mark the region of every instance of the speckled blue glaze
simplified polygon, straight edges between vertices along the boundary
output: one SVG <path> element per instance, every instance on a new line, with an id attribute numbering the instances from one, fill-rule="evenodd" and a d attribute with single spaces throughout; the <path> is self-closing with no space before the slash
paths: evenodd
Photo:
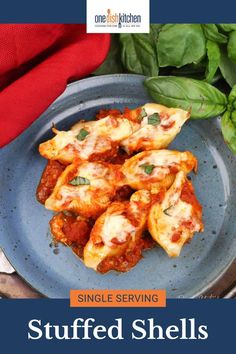
<path id="1" fill-rule="evenodd" d="M 35 191 L 46 161 L 41 158 L 37 150 L 39 143 L 53 136 L 51 132 L 52 121 L 60 129 L 67 129 L 79 119 L 92 119 L 97 111 L 102 108 L 114 107 L 123 109 L 125 106 L 134 107 L 151 101 L 142 84 L 144 77 L 135 75 L 109 75 L 82 80 L 68 86 L 64 94 L 58 98 L 38 120 L 18 138 L 0 152 L 0 180 L 0 218 L 0 243 L 9 260 L 26 281 L 48 297 L 57 298 L 65 298 L 69 296 L 69 290 L 77 288 L 118 289 L 145 289 L 166 288 L 168 297 L 196 297 L 209 287 L 227 268 L 234 259 L 236 252 L 236 161 L 224 143 L 220 132 L 218 120 L 191 121 L 186 124 L 172 145 L 173 149 L 192 151 L 199 158 L 199 170 L 197 175 L 191 175 L 199 200 L 203 206 L 205 227 L 205 233 L 196 234 L 191 243 L 185 246 L 180 258 L 170 259 L 160 247 L 145 252 L 144 257 L 134 269 L 127 273 L 121 274 L 114 272 L 104 275 L 97 274 L 84 266 L 80 260 L 67 248 L 61 245 L 56 250 L 50 246 L 51 240 L 48 223 L 52 214 L 35 200 Z"/>

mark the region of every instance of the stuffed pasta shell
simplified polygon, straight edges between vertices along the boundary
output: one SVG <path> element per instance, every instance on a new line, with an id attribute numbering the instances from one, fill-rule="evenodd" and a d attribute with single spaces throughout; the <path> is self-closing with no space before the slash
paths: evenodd
<path id="1" fill-rule="evenodd" d="M 130 159 L 126 160 L 121 169 L 122 173 L 124 174 L 127 185 L 134 189 L 144 189 L 153 190 L 161 188 L 159 187 L 164 187 L 168 188 L 174 181 L 176 173 L 182 171 L 186 174 L 193 170 L 197 171 L 197 160 L 191 152 L 183 152 L 167 150 L 154 150 L 150 151 L 145 151 L 137 154 Z"/>
<path id="2" fill-rule="evenodd" d="M 176 175 L 175 181 L 170 188 L 164 195 L 162 201 L 153 204 L 148 215 L 148 229 L 154 239 L 167 253 L 171 257 L 175 257 L 179 255 L 184 244 L 192 238 L 195 232 L 202 232 L 204 228 L 202 220 L 202 208 L 197 199 L 194 193 L 194 189 L 190 181 L 186 177 L 185 172 L 181 171 Z"/>
<path id="3" fill-rule="evenodd" d="M 168 108 L 159 104 L 149 103 L 141 107 L 134 110 L 131 110 L 129 114 L 125 113 L 127 117 L 130 117 L 131 121 L 140 121 L 140 128 L 126 138 L 121 142 L 121 146 L 130 154 L 134 152 L 145 150 L 162 149 L 167 147 L 174 139 L 180 131 L 182 126 L 190 116 L 190 113 L 181 109 L 175 108 Z"/>
<path id="4" fill-rule="evenodd" d="M 143 234 L 144 229 L 146 225 L 148 209 L 151 202 L 151 194 L 146 190 L 141 190 L 134 193 L 129 201 L 119 202 L 113 202 L 101 216 L 96 221 L 90 235 L 90 238 L 84 249 L 84 262 L 86 266 L 93 269 L 104 273 L 112 269 L 123 271 L 127 271 L 137 263 L 141 257 L 140 244 L 141 246 L 140 240 Z M 128 260 L 124 257 L 130 252 L 133 256 Z M 139 252 L 135 252 L 135 247 L 138 247 Z"/>
<path id="5" fill-rule="evenodd" d="M 116 192 L 122 182 L 122 176 L 119 165 L 112 165 L 105 162 L 77 162 L 67 166 L 67 167 L 60 176 L 52 193 L 45 203 L 45 207 L 50 210 L 57 211 L 71 211 L 85 217 L 92 217 L 94 218 L 100 215 L 109 205 L 116 194 Z"/>
<path id="6" fill-rule="evenodd" d="M 51 160 L 57 160 L 65 164 L 68 164 L 73 162 L 75 158 L 81 160 L 87 160 L 91 161 L 100 160 L 106 161 L 116 155 L 120 142 L 132 134 L 136 130 L 139 128 L 139 124 L 122 117 L 114 117 L 110 115 L 102 119 L 95 121 L 82 121 L 73 126 L 70 131 L 60 131 L 54 128 L 55 137 L 45 142 L 40 144 L 39 149 L 40 154 L 44 157 Z"/>

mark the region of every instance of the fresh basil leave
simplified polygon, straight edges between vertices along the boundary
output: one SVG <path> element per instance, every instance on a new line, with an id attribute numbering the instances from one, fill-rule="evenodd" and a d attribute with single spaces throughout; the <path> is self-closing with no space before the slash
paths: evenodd
<path id="1" fill-rule="evenodd" d="M 215 117 L 223 113 L 227 107 L 227 98 L 223 93 L 213 86 L 205 82 L 183 77 L 164 76 L 155 77 L 146 79 L 144 83 L 149 93 L 157 103 L 160 103 L 169 107 L 176 107 L 191 111 L 191 117 L 199 119 L 202 118 L 208 118 Z"/>
<path id="2" fill-rule="evenodd" d="M 72 179 L 72 180 L 68 182 L 69 184 L 74 186 L 83 185 L 90 185 L 90 180 L 84 177 L 78 176 Z"/>
<path id="3" fill-rule="evenodd" d="M 229 94 L 228 98 L 228 102 L 231 107 L 231 109 L 236 109 L 236 85 L 234 85 L 230 93 Z"/>
<path id="4" fill-rule="evenodd" d="M 213 79 L 220 64 L 221 55 L 220 54 L 220 50 L 218 44 L 210 40 L 208 40 L 206 46 L 207 50 L 208 64 L 206 72 L 206 81 L 210 83 L 211 83 Z"/>
<path id="5" fill-rule="evenodd" d="M 217 24 L 218 28 L 224 31 L 225 32 L 230 32 L 236 30 L 236 24 Z"/>
<path id="6" fill-rule="evenodd" d="M 229 35 L 229 38 L 227 48 L 228 56 L 232 61 L 232 62 L 236 63 L 236 31 L 232 31 Z"/>
<path id="7" fill-rule="evenodd" d="M 76 137 L 79 141 L 83 141 L 86 137 L 88 134 L 89 136 L 89 132 L 86 130 L 82 128 L 79 132 L 79 133 Z"/>
<path id="8" fill-rule="evenodd" d="M 149 175 L 149 173 L 150 175 L 155 167 L 155 165 L 151 164 L 150 164 L 145 163 L 139 166 L 143 169 L 144 169 L 144 172 Z"/>
<path id="9" fill-rule="evenodd" d="M 202 24 L 202 27 L 206 38 L 209 40 L 220 43 L 227 43 L 227 36 L 219 32 L 217 26 L 214 24 Z"/>
<path id="10" fill-rule="evenodd" d="M 159 114 L 156 112 L 148 116 L 148 123 L 149 125 L 153 125 L 155 126 L 160 124 L 161 122 L 161 120 Z"/>
<path id="11" fill-rule="evenodd" d="M 172 216 L 167 212 L 173 207 L 171 204 L 171 206 L 163 210 L 163 213 L 167 215 L 168 216 Z"/>
<path id="12" fill-rule="evenodd" d="M 150 27 L 150 38 L 152 42 L 153 45 L 155 46 L 158 40 L 159 33 L 161 30 L 161 28 L 165 25 L 161 24 L 151 24 Z"/>
<path id="13" fill-rule="evenodd" d="M 122 50 L 121 54 L 122 62 L 125 68 L 130 72 L 147 75 L 148 76 L 153 76 L 158 75 L 158 65 L 156 51 L 155 47 L 153 44 L 153 37 L 150 36 L 150 34 L 131 34 L 123 33 L 119 35 L 122 46 Z"/>
<path id="14" fill-rule="evenodd" d="M 140 113 L 139 116 L 139 121 L 141 121 L 145 116 L 146 118 L 147 114 L 144 108 L 142 108 Z"/>
<path id="15" fill-rule="evenodd" d="M 235 155 L 236 153 L 236 111 L 230 112 L 231 111 L 226 111 L 223 116 L 221 120 L 221 127 L 224 139 L 226 143 L 230 149 Z"/>
<path id="16" fill-rule="evenodd" d="M 205 37 L 201 25 L 197 24 L 165 24 L 162 28 L 159 34 L 159 38 L 157 44 L 157 50 L 159 66 L 162 67 L 171 66 L 180 67 L 190 63 L 196 63 L 200 62 L 206 53 L 205 42 Z"/>
<path id="17" fill-rule="evenodd" d="M 222 74 L 222 75 L 228 84 L 232 87 L 236 84 L 236 64 L 231 61 L 228 56 L 225 48 L 221 48 L 221 53 L 220 70 Z"/>

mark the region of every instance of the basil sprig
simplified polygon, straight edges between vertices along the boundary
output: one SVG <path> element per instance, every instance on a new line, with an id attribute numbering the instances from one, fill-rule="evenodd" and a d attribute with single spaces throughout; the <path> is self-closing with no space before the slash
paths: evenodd
<path id="1" fill-rule="evenodd" d="M 72 179 L 72 180 L 68 182 L 69 184 L 74 186 L 85 185 L 90 185 L 90 180 L 84 177 L 78 176 L 76 176 L 76 177 Z"/>

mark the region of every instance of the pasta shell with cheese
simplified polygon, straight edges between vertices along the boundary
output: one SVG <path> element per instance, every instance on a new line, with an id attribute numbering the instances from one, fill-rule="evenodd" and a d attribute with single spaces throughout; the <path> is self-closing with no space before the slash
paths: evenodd
<path id="1" fill-rule="evenodd" d="M 141 107 L 130 112 L 129 115 L 133 121 L 135 116 L 140 120 L 140 128 L 137 130 L 121 142 L 121 146 L 130 154 L 134 152 L 145 150 L 162 149 L 167 147 L 174 139 L 180 131 L 182 126 L 190 116 L 190 112 L 177 108 L 170 108 L 154 103 L 148 103 Z"/>
<path id="2" fill-rule="evenodd" d="M 50 210 L 57 211 L 64 211 L 62 210 L 72 211 L 84 217 L 92 217 L 94 218 L 100 215 L 109 205 L 116 194 L 116 192 L 122 182 L 122 175 L 120 172 L 120 165 L 114 165 L 104 162 L 75 162 L 67 167 L 60 176 L 52 193 L 45 203 L 45 207 Z"/>
<path id="3" fill-rule="evenodd" d="M 126 138 L 139 128 L 139 124 L 122 117 L 114 117 L 110 115 L 102 119 L 95 121 L 86 121 L 80 122 L 75 125 L 68 131 L 60 131 L 54 128 L 55 137 L 39 145 L 39 151 L 42 156 L 48 159 L 57 160 L 65 164 L 72 163 L 75 159 L 92 161 L 99 160 L 107 160 L 115 155 L 119 146 L 120 141 Z"/>
<path id="4" fill-rule="evenodd" d="M 142 234 L 146 224 L 148 209 L 151 202 L 151 194 L 146 190 L 141 190 L 134 193 L 129 201 L 121 202 L 113 202 L 101 216 L 96 221 L 90 235 L 90 238 L 84 249 L 84 262 L 87 267 L 95 269 L 104 273 L 112 269 L 116 269 L 120 266 L 119 261 L 122 260 L 118 258 L 123 255 L 127 250 L 132 249 L 142 236 Z M 125 264 L 124 272 L 137 263 L 141 256 L 141 253 L 140 256 L 133 259 L 131 264 Z"/>
<path id="5" fill-rule="evenodd" d="M 125 177 L 127 184 L 132 188 L 137 189 L 141 189 L 145 188 L 150 190 L 159 189 L 162 187 L 168 188 L 174 181 L 176 173 L 182 171 L 187 174 L 193 170 L 197 171 L 197 160 L 191 152 L 182 152 L 170 150 L 166 150 L 161 150 L 145 151 L 137 154 L 131 158 L 125 161 L 121 169 L 121 170 Z"/>
<path id="6" fill-rule="evenodd" d="M 181 171 L 176 176 L 175 180 L 171 187 L 164 195 L 162 201 L 153 204 L 148 215 L 148 229 L 154 239 L 167 253 L 171 257 L 175 257 L 179 255 L 184 244 L 192 238 L 195 232 L 201 232 L 204 228 L 202 221 L 202 208 L 195 196 L 193 187 L 191 183 L 186 177 L 185 172 Z"/>

